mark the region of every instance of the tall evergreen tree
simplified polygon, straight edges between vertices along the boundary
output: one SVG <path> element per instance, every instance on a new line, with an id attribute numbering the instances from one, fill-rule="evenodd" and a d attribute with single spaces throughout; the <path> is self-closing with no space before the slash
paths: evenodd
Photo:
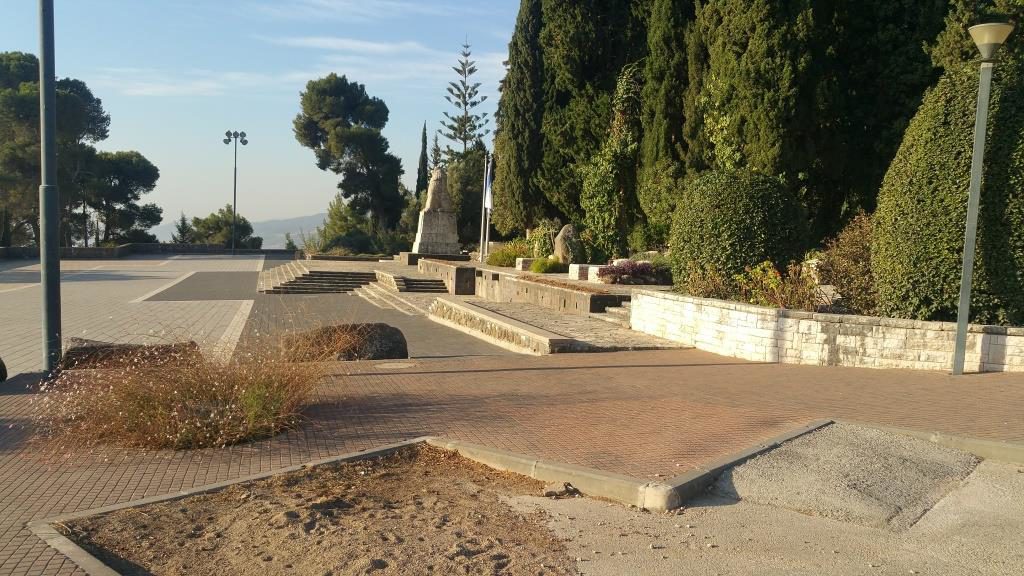
<path id="1" fill-rule="evenodd" d="M 582 185 L 578 168 L 593 157 L 604 140 L 611 117 L 611 101 L 618 74 L 627 63 L 638 60 L 646 51 L 646 34 L 647 0 L 629 0 L 624 2 L 543 0 L 541 41 L 544 76 L 544 107 L 541 127 L 543 157 L 536 178 L 536 185 L 556 209 L 569 221 L 580 224 L 583 216 L 579 201 Z"/>
<path id="2" fill-rule="evenodd" d="M 439 142 L 438 134 L 435 133 L 431 149 L 430 162 L 430 169 L 431 173 L 438 167 L 443 165 L 444 161 L 443 154 Z M 429 177 L 428 179 L 428 186 L 429 184 Z"/>
<path id="3" fill-rule="evenodd" d="M 489 122 L 487 113 L 475 114 L 474 110 L 487 99 L 486 95 L 479 95 L 480 82 L 473 82 L 472 77 L 477 71 L 476 62 L 471 60 L 472 52 L 469 42 L 463 45 L 458 66 L 452 67 L 458 76 L 458 80 L 449 83 L 445 99 L 458 110 L 455 114 L 443 113 L 447 121 L 442 121 L 441 134 L 462 146 L 461 152 L 465 154 L 472 143 L 486 135 L 489 131 L 486 127 Z"/>
<path id="4" fill-rule="evenodd" d="M 194 242 L 196 233 L 195 230 L 190 221 L 182 211 L 179 219 L 175 223 L 175 229 L 172 233 L 171 242 L 177 244 L 190 244 Z"/>
<path id="5" fill-rule="evenodd" d="M 418 165 L 417 174 L 417 182 L 415 192 L 416 199 L 425 193 L 429 185 L 430 171 L 428 163 L 427 136 L 427 131 L 426 122 L 424 122 L 421 138 L 421 148 Z"/>
<path id="6" fill-rule="evenodd" d="M 496 165 L 495 169 L 493 221 L 497 230 L 505 234 L 530 228 L 536 219 L 550 211 L 547 201 L 539 191 L 535 179 L 542 157 L 541 125 L 543 113 L 544 76 L 540 41 L 542 0 L 524 0 L 521 4 L 513 36 L 509 46 L 507 73 L 502 83 L 495 140 Z"/>
<path id="7" fill-rule="evenodd" d="M 645 62 L 642 119 L 643 138 L 640 153 L 640 169 L 638 187 L 639 200 L 647 218 L 664 232 L 671 221 L 678 192 L 676 180 L 682 175 L 681 163 L 684 153 L 683 128 L 683 103 L 687 85 L 686 32 L 694 16 L 694 0 L 654 0 L 647 32 L 648 55 Z"/>

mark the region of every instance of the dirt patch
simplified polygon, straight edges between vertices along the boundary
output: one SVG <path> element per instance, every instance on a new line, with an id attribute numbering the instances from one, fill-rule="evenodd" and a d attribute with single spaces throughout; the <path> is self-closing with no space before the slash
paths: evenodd
<path id="1" fill-rule="evenodd" d="M 543 484 L 522 476 L 496 471 L 450 452 L 427 447 L 414 447 L 378 459 L 316 468 L 271 479 L 235 485 L 220 492 L 126 510 L 70 523 L 68 536 L 122 574 L 182 575 L 187 574 L 247 575 L 280 574 L 339 576 L 362 574 L 464 574 L 555 575 L 576 573 L 561 541 L 548 530 L 544 513 L 516 512 L 505 503 L 512 496 L 542 493 Z"/>
<path id="2" fill-rule="evenodd" d="M 611 294 L 608 290 L 588 286 L 563 280 L 548 278 L 542 276 L 529 274 L 519 275 L 519 279 L 531 282 L 575 291 L 585 293 L 603 295 Z"/>

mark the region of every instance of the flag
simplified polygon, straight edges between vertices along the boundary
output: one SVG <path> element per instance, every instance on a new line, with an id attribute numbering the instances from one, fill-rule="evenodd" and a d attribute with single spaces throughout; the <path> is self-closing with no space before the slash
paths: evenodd
<path id="1" fill-rule="evenodd" d="M 494 160 L 492 156 L 485 169 L 485 179 L 484 202 L 485 207 L 488 211 L 493 209 L 493 203 L 492 188 L 494 177 Z"/>

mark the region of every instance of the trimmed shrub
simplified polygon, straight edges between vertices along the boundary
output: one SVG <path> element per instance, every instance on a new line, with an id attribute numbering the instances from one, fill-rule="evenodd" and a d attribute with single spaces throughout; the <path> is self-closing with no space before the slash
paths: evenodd
<path id="1" fill-rule="evenodd" d="M 879 311 L 884 315 L 926 320 L 954 320 L 957 312 L 978 84 L 978 65 L 974 64 L 946 73 L 926 97 L 907 130 L 901 146 L 884 179 L 875 216 L 872 243 L 872 266 L 878 292 Z M 996 69 L 992 92 L 985 167 L 975 256 L 971 319 L 978 323 L 1024 324 L 1024 85 L 1020 62 L 1006 59 Z"/>
<path id="2" fill-rule="evenodd" d="M 568 265 L 553 259 L 544 258 L 535 260 L 530 267 L 531 272 L 540 274 L 559 273 L 564 273 L 568 272 Z"/>
<path id="3" fill-rule="evenodd" d="M 795 195 L 776 179 L 747 171 L 711 171 L 701 175 L 688 184 L 676 212 L 671 233 L 671 252 L 674 276 L 684 282 L 690 277 L 693 267 L 704 272 L 715 271 L 728 278 L 768 260 L 779 268 L 800 257 L 804 249 L 806 230 L 805 216 Z"/>
<path id="4" fill-rule="evenodd" d="M 607 267 L 600 270 L 599 276 L 605 283 L 618 284 L 649 285 L 661 285 L 670 284 L 672 276 L 670 270 L 667 266 L 659 266 L 647 261 L 629 260 L 619 265 Z"/>
<path id="5" fill-rule="evenodd" d="M 486 262 L 488 265 L 504 267 L 514 267 L 517 258 L 527 258 L 532 256 L 532 250 L 527 241 L 521 238 L 517 238 L 508 242 L 503 246 L 488 255 Z"/>
<path id="6" fill-rule="evenodd" d="M 842 308 L 854 314 L 875 315 L 877 310 L 877 293 L 871 268 L 871 247 L 872 221 L 870 216 L 860 213 L 851 220 L 838 236 L 827 243 L 825 250 L 818 254 L 818 272 L 821 283 L 834 286 L 842 297 Z"/>

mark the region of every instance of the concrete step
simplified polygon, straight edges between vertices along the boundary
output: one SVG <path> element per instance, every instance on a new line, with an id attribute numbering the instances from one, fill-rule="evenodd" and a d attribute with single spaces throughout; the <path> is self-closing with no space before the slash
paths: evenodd
<path id="1" fill-rule="evenodd" d="M 628 314 L 624 316 L 616 314 L 610 314 L 606 312 L 616 308 L 607 308 L 605 313 L 591 313 L 589 317 L 607 322 L 629 329 L 631 326 Z"/>
<path id="2" fill-rule="evenodd" d="M 620 318 L 628 320 L 630 316 L 631 310 L 627 307 L 609 307 L 605 309 L 605 313 L 611 316 Z"/>

